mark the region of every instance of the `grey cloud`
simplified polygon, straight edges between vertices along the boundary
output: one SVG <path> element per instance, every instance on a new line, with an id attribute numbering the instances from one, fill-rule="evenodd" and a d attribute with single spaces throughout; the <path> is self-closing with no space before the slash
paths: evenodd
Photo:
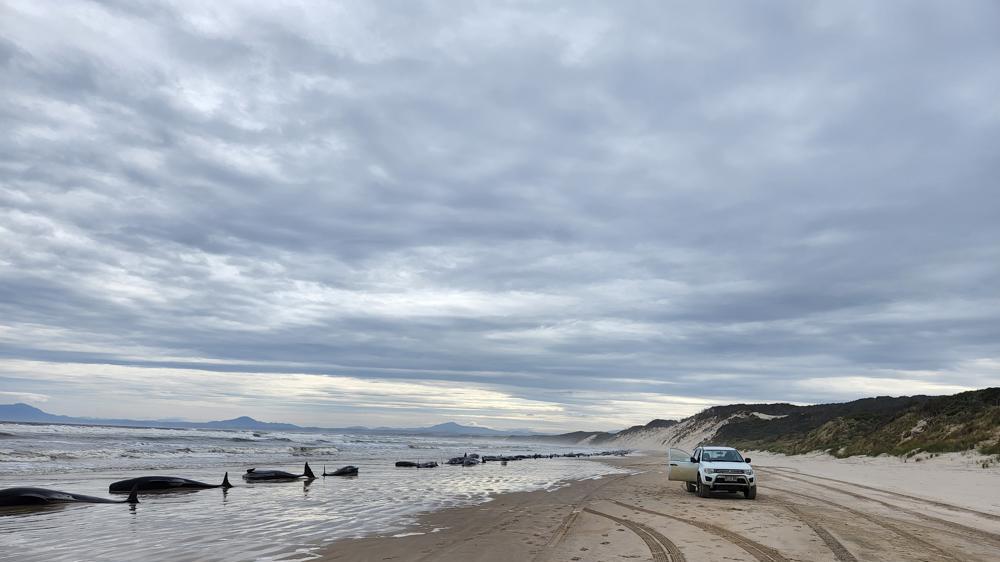
<path id="1" fill-rule="evenodd" d="M 874 6 L 869 3 L 773 4 L 524 4 L 350 3 L 291 8 L 82 1 L 71 5 L 10 4 L 0 25 L 2 80 L 0 172 L 0 356 L 20 360 L 206 369 L 206 377 L 237 370 L 447 382 L 600 411 L 596 393 L 624 391 L 716 400 L 822 400 L 863 395 L 847 380 L 842 388 L 795 386 L 796 381 L 861 377 L 930 381 L 965 388 L 999 383 L 995 373 L 968 373 L 968 362 L 999 357 L 1000 199 L 995 190 L 1000 119 L 995 103 L 1000 36 L 993 4 Z M 58 395 L 59 389 L 4 382 L 5 391 Z M 125 349 L 158 349 L 173 359 L 144 358 Z M 708 390 L 700 381 L 707 375 L 730 377 Z"/>

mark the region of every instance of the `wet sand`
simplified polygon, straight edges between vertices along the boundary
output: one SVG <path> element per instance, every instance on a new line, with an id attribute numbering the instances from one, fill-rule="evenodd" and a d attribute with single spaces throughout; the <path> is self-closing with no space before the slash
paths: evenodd
<path id="1" fill-rule="evenodd" d="M 625 560 L 686 561 L 886 561 L 994 561 L 1000 548 L 1000 512 L 967 502 L 941 500 L 949 488 L 966 486 L 954 471 L 941 470 L 940 485 L 931 493 L 898 478 L 887 488 L 833 480 L 795 467 L 792 458 L 781 459 L 781 467 L 755 463 L 760 479 L 757 501 L 744 500 L 741 494 L 721 494 L 704 499 L 684 491 L 680 483 L 667 481 L 666 468 L 661 456 L 640 456 L 606 461 L 637 471 L 631 475 L 616 475 L 577 482 L 552 492 L 502 494 L 486 504 L 425 514 L 414 526 L 394 536 L 340 541 L 329 546 L 322 561 L 558 561 L 605 562 Z M 980 489 L 982 495 L 1000 495 L 1000 479 L 987 474 L 985 481 L 999 485 Z"/>

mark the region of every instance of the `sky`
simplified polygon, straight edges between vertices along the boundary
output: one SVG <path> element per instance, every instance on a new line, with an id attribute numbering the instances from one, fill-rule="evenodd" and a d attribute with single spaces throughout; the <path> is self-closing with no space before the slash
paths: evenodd
<path id="1" fill-rule="evenodd" d="M 1000 384 L 1000 7 L 991 0 L 958 2 L 584 2 L 193 2 L 7 0 L 0 5 L 0 390 L 0 403 L 24 402 L 66 415 L 207 420 L 239 416 L 312 425 L 422 426 L 443 421 L 548 431 L 619 428 L 735 402 L 819 403 L 879 395 L 946 394 Z"/>

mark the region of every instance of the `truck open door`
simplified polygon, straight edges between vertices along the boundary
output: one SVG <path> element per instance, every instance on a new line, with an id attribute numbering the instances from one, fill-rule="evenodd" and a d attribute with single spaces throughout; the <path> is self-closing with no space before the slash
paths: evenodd
<path id="1" fill-rule="evenodd" d="M 691 462 L 691 454 L 680 449 L 670 448 L 668 451 L 668 480 L 674 481 L 693 482 L 697 482 L 697 463 Z"/>

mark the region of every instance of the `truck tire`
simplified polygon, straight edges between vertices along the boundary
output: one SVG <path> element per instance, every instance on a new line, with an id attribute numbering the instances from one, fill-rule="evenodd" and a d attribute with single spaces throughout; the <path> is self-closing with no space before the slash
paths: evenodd
<path id="1" fill-rule="evenodd" d="M 747 488 L 744 492 L 745 499 L 751 500 L 756 498 L 757 487 L 755 485 Z"/>
<path id="2" fill-rule="evenodd" d="M 702 498 L 710 498 L 710 488 L 705 485 L 701 482 L 700 475 L 699 477 L 697 487 L 697 495 Z"/>

